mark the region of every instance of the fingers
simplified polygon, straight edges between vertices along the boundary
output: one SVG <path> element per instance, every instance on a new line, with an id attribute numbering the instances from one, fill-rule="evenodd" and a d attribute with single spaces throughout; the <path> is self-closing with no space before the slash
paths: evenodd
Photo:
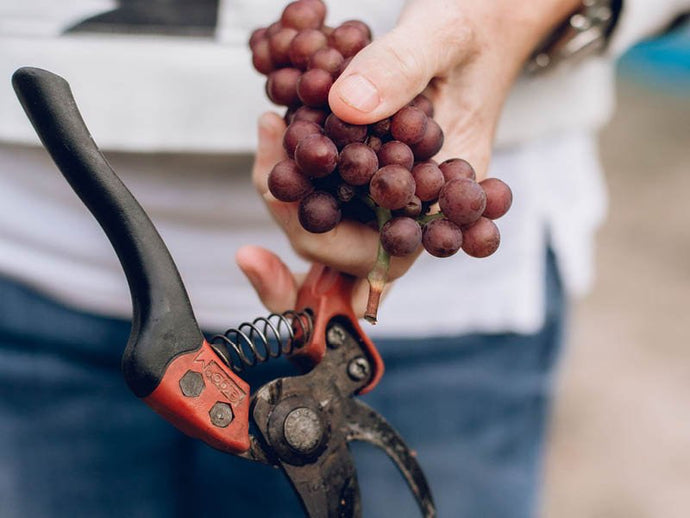
<path id="1" fill-rule="evenodd" d="M 279 313 L 294 308 L 297 296 L 298 286 L 298 281 L 278 256 L 267 250 L 256 246 L 244 246 L 238 250 L 235 257 L 237 264 L 250 281 L 261 301 L 269 311 Z"/>
<path id="2" fill-rule="evenodd" d="M 269 174 L 274 165 L 287 157 L 282 145 L 282 138 L 285 128 L 285 124 L 282 118 L 276 114 L 271 112 L 266 112 L 260 116 L 258 123 L 258 145 L 252 173 L 252 177 L 255 187 L 262 196 L 268 194 L 267 179 Z"/>
<path id="3" fill-rule="evenodd" d="M 389 116 L 402 107 L 425 88 L 431 79 L 447 70 L 462 60 L 470 47 L 467 43 L 468 35 L 463 29 L 463 24 L 456 22 L 458 16 L 446 1 L 426 0 L 411 3 L 404 13 L 397 27 L 358 53 L 344 72 L 332 86 L 329 96 L 329 103 L 332 110 L 338 117 L 355 124 L 368 124 Z"/>

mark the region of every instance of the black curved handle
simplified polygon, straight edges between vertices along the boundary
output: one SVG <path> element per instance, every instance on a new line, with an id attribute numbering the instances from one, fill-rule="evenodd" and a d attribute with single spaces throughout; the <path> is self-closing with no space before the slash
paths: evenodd
<path id="1" fill-rule="evenodd" d="M 24 67 L 14 73 L 12 83 L 22 105 L 41 140 L 65 178 L 98 221 L 115 249 L 127 277 L 133 304 L 133 317 L 132 330 L 122 360 L 123 374 L 131 390 L 139 397 L 146 397 L 158 386 L 170 361 L 180 354 L 198 349 L 204 340 L 200 331 L 179 273 L 164 243 L 143 209 L 116 175 L 94 142 L 82 118 L 67 82 L 59 76 L 43 69 Z"/>

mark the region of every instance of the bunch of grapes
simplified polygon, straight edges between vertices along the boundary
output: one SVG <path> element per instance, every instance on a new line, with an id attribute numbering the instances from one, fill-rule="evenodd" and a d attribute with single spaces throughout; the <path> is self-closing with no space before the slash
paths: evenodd
<path id="1" fill-rule="evenodd" d="M 381 291 L 386 283 L 390 257 L 413 254 L 421 246 L 435 257 L 449 257 L 461 249 L 471 257 L 485 257 L 495 252 L 500 242 L 500 233 L 493 221 L 506 213 L 512 202 L 511 189 L 499 179 L 489 178 L 477 183 L 474 168 L 466 161 L 457 157 L 439 164 L 431 158 L 442 148 L 444 137 L 441 128 L 433 119 L 433 104 L 422 93 L 389 118 L 367 125 L 353 125 L 339 118 L 328 107 L 329 90 L 355 54 L 371 42 L 371 31 L 365 23 L 358 20 L 347 21 L 335 28 L 324 25 L 327 10 L 322 0 L 297 0 L 286 6 L 279 21 L 253 32 L 249 42 L 256 70 L 267 76 L 266 93 L 273 103 L 287 107 L 283 143 L 288 158 L 274 165 L 268 179 L 269 191 L 281 202 L 299 202 L 299 221 L 306 230 L 316 233 L 330 232 L 343 218 L 356 220 L 378 230 L 380 246 L 376 265 L 369 275 L 370 295 L 366 318 L 374 323 Z"/>

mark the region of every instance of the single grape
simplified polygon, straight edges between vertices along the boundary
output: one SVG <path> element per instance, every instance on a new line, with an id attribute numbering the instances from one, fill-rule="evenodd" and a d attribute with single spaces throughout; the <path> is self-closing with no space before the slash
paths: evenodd
<path id="1" fill-rule="evenodd" d="M 439 125 L 433 119 L 428 118 L 427 128 L 423 137 L 418 143 L 412 145 L 411 148 L 417 161 L 427 160 L 439 152 L 444 142 L 444 137 L 443 132 Z"/>
<path id="2" fill-rule="evenodd" d="M 321 107 L 327 105 L 328 101 L 328 94 L 333 81 L 331 76 L 327 71 L 319 69 L 312 69 L 303 73 L 297 84 L 297 93 L 300 99 L 305 105 L 313 107 Z"/>
<path id="3" fill-rule="evenodd" d="M 310 58 L 308 64 L 308 69 L 321 69 L 326 71 L 333 76 L 338 75 L 341 66 L 344 60 L 343 56 L 335 49 L 330 47 L 326 47 L 317 50 Z"/>
<path id="4" fill-rule="evenodd" d="M 378 153 L 382 147 L 383 145 L 382 139 L 374 135 L 370 135 L 366 140 L 366 144 L 376 153 Z"/>
<path id="5" fill-rule="evenodd" d="M 306 175 L 312 177 L 320 178 L 330 174 L 336 168 L 338 157 L 338 151 L 333 141 L 324 135 L 318 134 L 313 134 L 305 137 L 297 144 L 295 151 L 295 160 L 302 171 Z"/>
<path id="6" fill-rule="evenodd" d="M 372 134 L 382 138 L 390 136 L 390 127 L 391 121 L 390 117 L 388 117 L 370 125 L 369 128 Z"/>
<path id="7" fill-rule="evenodd" d="M 337 117 L 335 114 L 331 113 L 326 120 L 324 126 L 325 133 L 334 141 L 339 150 L 348 144 L 355 142 L 362 142 L 366 139 L 367 133 L 367 126 L 350 124 Z"/>
<path id="8" fill-rule="evenodd" d="M 298 218 L 303 228 L 312 233 L 323 233 L 331 230 L 341 221 L 341 211 L 337 200 L 329 193 L 322 191 L 314 191 L 302 199 L 299 205 L 298 214 Z"/>
<path id="9" fill-rule="evenodd" d="M 294 67 L 305 70 L 310 59 L 315 52 L 322 48 L 326 47 L 327 43 L 327 38 L 322 32 L 316 29 L 306 29 L 299 32 L 293 39 L 290 45 L 289 52 L 290 59 Z"/>
<path id="10" fill-rule="evenodd" d="M 420 225 L 413 219 L 405 216 L 392 218 L 384 224 L 380 231 L 380 239 L 381 245 L 388 254 L 395 256 L 405 256 L 414 252 L 419 246 L 422 240 L 422 231 Z"/>
<path id="11" fill-rule="evenodd" d="M 289 106 L 295 105 L 299 102 L 299 98 L 297 94 L 297 83 L 301 75 L 300 70 L 293 68 L 283 68 L 274 71 L 269 74 L 266 85 L 266 92 L 271 101 L 278 105 Z"/>
<path id="12" fill-rule="evenodd" d="M 378 153 L 378 157 L 380 166 L 393 165 L 400 165 L 409 170 L 412 169 L 414 162 L 414 156 L 410 147 L 403 143 L 398 141 L 391 141 L 384 143 Z"/>
<path id="13" fill-rule="evenodd" d="M 481 258 L 486 257 L 494 253 L 498 248 L 500 244 L 500 233 L 497 227 L 493 221 L 484 217 L 482 217 L 471 225 L 462 228 L 463 240 L 462 247 L 465 252 L 472 257 Z"/>
<path id="14" fill-rule="evenodd" d="M 297 30 L 289 27 L 283 27 L 269 38 L 269 46 L 273 63 L 278 67 L 286 66 L 290 66 L 289 48 L 293 39 L 298 32 Z"/>
<path id="15" fill-rule="evenodd" d="M 277 163 L 271 171 L 268 177 L 268 187 L 272 195 L 277 199 L 284 202 L 297 202 L 313 190 L 313 186 L 309 179 L 302 174 L 294 160 L 286 159 Z"/>
<path id="16" fill-rule="evenodd" d="M 432 201 L 437 199 L 440 191 L 445 182 L 442 172 L 436 164 L 432 162 L 419 162 L 413 168 L 411 172 L 416 184 L 415 194 L 422 201 Z"/>
<path id="17" fill-rule="evenodd" d="M 472 180 L 464 178 L 458 178 L 445 183 L 439 194 L 439 205 L 441 210 L 445 216 L 456 224 L 461 226 L 473 223 L 481 216 L 486 206 L 486 194 L 479 184 Z"/>
<path id="18" fill-rule="evenodd" d="M 345 26 L 350 25 L 354 26 L 361 30 L 366 37 L 371 40 L 372 38 L 372 32 L 369 26 L 365 22 L 358 20 L 352 19 L 354 20 L 348 20 L 342 23 L 341 26 Z"/>
<path id="19" fill-rule="evenodd" d="M 453 158 L 442 162 L 439 166 L 443 174 L 446 181 L 447 182 L 457 178 L 464 178 L 474 180 L 476 179 L 476 173 L 470 164 L 465 160 L 458 158 Z"/>
<path id="20" fill-rule="evenodd" d="M 403 208 L 414 196 L 415 186 L 414 180 L 409 170 L 402 166 L 398 165 L 388 165 L 379 169 L 373 176 L 370 183 L 370 195 L 375 202 L 380 206 L 388 209 L 395 210 Z"/>
<path id="21" fill-rule="evenodd" d="M 307 106 L 301 106 L 295 110 L 292 118 L 292 122 L 299 120 L 302 120 L 316 123 L 320 126 L 323 126 L 325 120 L 329 113 L 326 109 L 320 109 Z"/>
<path id="22" fill-rule="evenodd" d="M 275 69 L 275 65 L 273 63 L 268 39 L 264 38 L 257 41 L 254 46 L 252 56 L 252 62 L 255 69 L 262 74 L 267 75 Z"/>
<path id="23" fill-rule="evenodd" d="M 283 135 L 283 146 L 286 152 L 289 157 L 294 157 L 295 150 L 300 141 L 308 135 L 317 134 L 322 134 L 322 128 L 316 123 L 304 120 L 295 120 L 293 116 L 293 121 L 286 129 Z"/>
<path id="24" fill-rule="evenodd" d="M 434 116 L 434 111 L 433 104 L 429 98 L 423 94 L 418 94 L 409 104 L 420 109 L 430 118 Z"/>
<path id="25" fill-rule="evenodd" d="M 327 13 L 327 9 L 325 4 L 323 0 L 301 0 L 305 3 L 309 4 L 314 11 L 319 15 L 324 21 Z"/>
<path id="26" fill-rule="evenodd" d="M 445 218 L 431 220 L 423 227 L 422 243 L 426 251 L 434 256 L 442 258 L 452 256 L 461 248 L 463 241 L 463 233 L 459 226 Z"/>
<path id="27" fill-rule="evenodd" d="M 346 145 L 341 151 L 338 164 L 338 170 L 343 180 L 348 183 L 355 186 L 364 185 L 368 184 L 374 174 L 378 169 L 378 159 L 375 152 L 367 145 L 363 143 L 356 142 Z"/>
<path id="28" fill-rule="evenodd" d="M 401 109 L 392 117 L 391 122 L 390 131 L 393 138 L 409 145 L 415 144 L 423 138 L 427 128 L 428 118 L 424 112 L 418 108 L 407 106 Z"/>
<path id="29" fill-rule="evenodd" d="M 510 208 L 512 204 L 512 192 L 509 186 L 502 181 L 496 178 L 488 178 L 479 183 L 486 193 L 487 201 L 486 207 L 484 211 L 483 216 L 493 220 L 502 217 Z"/>
<path id="30" fill-rule="evenodd" d="M 334 29 L 327 39 L 330 46 L 336 49 L 346 58 L 353 56 L 371 42 L 370 40 L 360 27 L 352 24 L 344 24 Z"/>
<path id="31" fill-rule="evenodd" d="M 321 8 L 316 2 L 299 0 L 287 5 L 282 14 L 280 22 L 283 26 L 293 28 L 298 30 L 309 29 L 319 29 L 323 24 L 325 16 L 325 7 Z"/>
<path id="32" fill-rule="evenodd" d="M 416 218 L 421 215 L 423 207 L 422 201 L 415 195 L 403 208 L 396 211 L 395 212 L 397 216 L 406 216 L 412 218 Z"/>
<path id="33" fill-rule="evenodd" d="M 282 26 L 279 22 L 273 22 L 266 28 L 265 37 L 269 38 L 283 27 Z"/>
<path id="34" fill-rule="evenodd" d="M 262 27 L 254 30 L 251 34 L 249 41 L 249 48 L 253 51 L 257 43 L 261 40 L 266 39 L 266 35 L 267 29 L 266 27 Z"/>
<path id="35" fill-rule="evenodd" d="M 350 202 L 356 194 L 356 188 L 348 183 L 340 182 L 336 188 L 336 195 L 338 200 L 344 203 Z"/>

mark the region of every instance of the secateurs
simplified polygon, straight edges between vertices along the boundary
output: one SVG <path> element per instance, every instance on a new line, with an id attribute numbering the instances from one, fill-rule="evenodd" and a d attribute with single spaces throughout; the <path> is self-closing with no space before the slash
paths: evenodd
<path id="1" fill-rule="evenodd" d="M 281 468 L 290 481 L 309 517 L 360 517 L 361 511 L 355 466 L 347 444 L 353 440 L 369 441 L 384 450 L 400 469 L 426 518 L 436 515 L 429 487 L 416 459 L 401 437 L 380 415 L 353 396 L 373 389 L 383 373 L 383 364 L 371 340 L 361 331 L 350 305 L 352 279 L 321 265 L 313 266 L 299 294 L 296 310 L 260 319 L 207 341 L 201 333 L 179 274 L 169 252 L 145 212 L 109 166 L 87 130 L 65 79 L 37 68 L 21 68 L 13 76 L 14 89 L 39 136 L 64 176 L 104 229 L 115 250 L 127 276 L 133 303 L 132 331 L 123 356 L 122 371 L 132 392 L 181 430 L 222 451 Z M 252 390 L 238 374 L 244 367 L 283 353 L 303 368 L 303 375 L 278 378 Z M 250 421 L 256 431 L 250 435 Z"/>

